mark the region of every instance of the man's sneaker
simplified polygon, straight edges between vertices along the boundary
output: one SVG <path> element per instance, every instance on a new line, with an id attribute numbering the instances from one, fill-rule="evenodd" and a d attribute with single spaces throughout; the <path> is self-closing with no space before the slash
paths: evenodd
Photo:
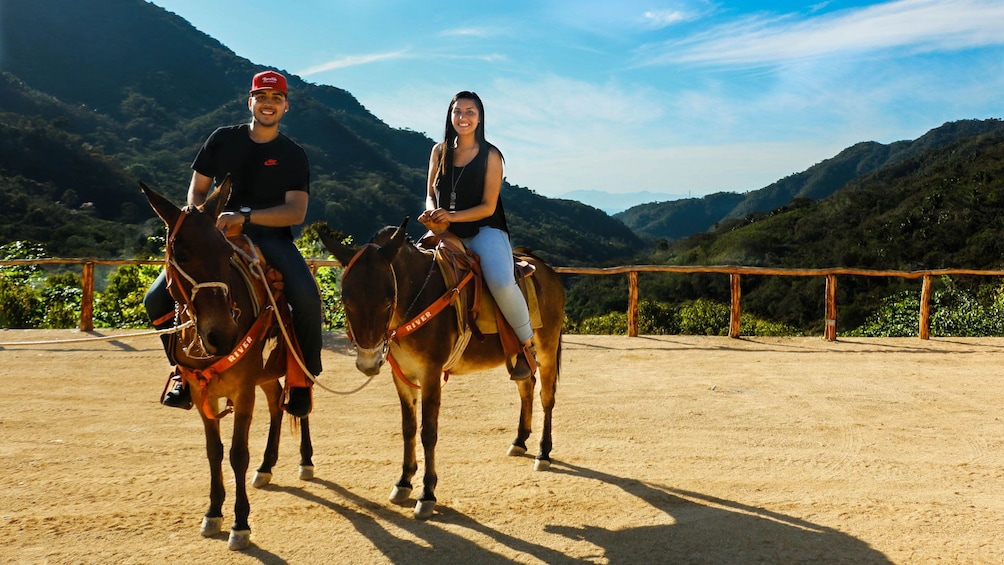
<path id="1" fill-rule="evenodd" d="M 193 406 L 190 392 L 187 386 L 182 382 L 178 381 L 174 385 L 171 390 L 167 392 L 162 400 L 162 404 L 166 406 L 180 408 L 188 410 Z"/>
<path id="2" fill-rule="evenodd" d="M 302 418 L 307 416 L 311 410 L 311 391 L 309 387 L 290 387 L 289 390 L 288 400 L 285 408 L 288 413 L 293 416 Z"/>

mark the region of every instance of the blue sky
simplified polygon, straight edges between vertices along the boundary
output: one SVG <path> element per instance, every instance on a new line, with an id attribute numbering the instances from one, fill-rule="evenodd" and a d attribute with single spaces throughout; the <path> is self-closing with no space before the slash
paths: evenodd
<path id="1" fill-rule="evenodd" d="M 450 97 L 459 90 L 475 90 L 485 102 L 487 135 L 505 154 L 507 180 L 553 198 L 574 190 L 597 190 L 615 193 L 649 192 L 696 197 L 720 191 L 745 193 L 801 171 L 860 141 L 892 142 L 917 137 L 949 120 L 1004 118 L 1004 0 L 789 1 L 629 0 L 523 0 L 458 2 L 394 0 L 152 0 L 252 62 L 281 69 L 311 82 L 344 88 L 388 125 L 419 131 L 440 140 Z"/>

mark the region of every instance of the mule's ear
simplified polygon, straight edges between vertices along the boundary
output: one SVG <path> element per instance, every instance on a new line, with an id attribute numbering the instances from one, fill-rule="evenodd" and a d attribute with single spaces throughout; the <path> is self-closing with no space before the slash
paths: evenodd
<path id="1" fill-rule="evenodd" d="M 397 228 L 386 245 L 381 248 L 380 253 L 384 255 L 387 260 L 390 261 L 395 257 L 400 250 L 403 243 L 407 236 L 406 227 L 410 218 L 407 215 L 402 222 Z"/>
<path id="2" fill-rule="evenodd" d="M 318 226 L 317 233 L 322 243 L 343 266 L 347 266 L 358 250 L 355 248 L 343 245 L 335 235 L 333 231 L 326 223 L 322 226 Z"/>
<path id="3" fill-rule="evenodd" d="M 231 176 L 228 174 L 224 179 L 211 193 L 202 207 L 203 212 L 209 215 L 213 218 L 217 218 L 224 210 L 232 192 L 232 187 Z"/>
<path id="4" fill-rule="evenodd" d="M 158 216 L 163 220 L 168 227 L 174 226 L 177 222 L 178 218 L 182 212 L 176 205 L 141 181 L 140 180 L 139 184 L 149 203 Z"/>

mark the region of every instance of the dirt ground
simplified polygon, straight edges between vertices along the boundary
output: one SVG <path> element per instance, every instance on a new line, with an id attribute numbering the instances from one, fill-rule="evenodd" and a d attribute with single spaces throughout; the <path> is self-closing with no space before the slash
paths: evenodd
<path id="1" fill-rule="evenodd" d="M 401 459 L 399 410 L 388 370 L 355 395 L 340 396 L 317 390 L 312 421 L 317 478 L 308 482 L 297 479 L 297 437 L 286 431 L 272 486 L 250 490 L 252 546 L 242 553 L 227 550 L 226 534 L 204 540 L 198 532 L 208 501 L 208 469 L 198 413 L 163 407 L 156 402 L 168 370 L 157 336 L 127 337 L 128 331 L 99 332 L 0 330 L 0 458 L 7 470 L 0 489 L 0 563 L 749 563 L 849 562 L 858 563 L 999 563 L 1004 555 L 1004 388 L 1000 387 L 1004 339 L 877 339 L 767 338 L 566 336 L 556 410 L 552 470 L 535 473 L 536 432 L 527 457 L 506 457 L 518 417 L 517 393 L 502 370 L 450 379 L 444 392 L 439 449 L 439 506 L 431 521 L 415 521 L 411 507 L 387 502 Z M 341 334 L 326 335 L 324 384 L 345 391 L 363 383 Z M 266 422 L 263 410 L 253 423 L 252 468 L 261 461 Z M 63 340 L 112 335 L 120 340 L 10 346 L 33 340 Z M 232 520 L 232 499 L 227 499 L 226 525 Z M 226 465 L 229 492 L 234 479 Z"/>

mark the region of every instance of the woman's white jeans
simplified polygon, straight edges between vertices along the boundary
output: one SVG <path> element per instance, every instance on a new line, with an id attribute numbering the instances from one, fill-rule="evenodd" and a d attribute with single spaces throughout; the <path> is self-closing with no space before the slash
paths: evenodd
<path id="1" fill-rule="evenodd" d="M 522 343 L 532 338 L 533 332 L 526 302 L 515 280 L 513 254 L 508 234 L 500 229 L 488 227 L 481 227 L 478 234 L 472 237 L 462 239 L 466 247 L 478 255 L 484 280 L 503 315 L 513 329 L 517 337 Z"/>

